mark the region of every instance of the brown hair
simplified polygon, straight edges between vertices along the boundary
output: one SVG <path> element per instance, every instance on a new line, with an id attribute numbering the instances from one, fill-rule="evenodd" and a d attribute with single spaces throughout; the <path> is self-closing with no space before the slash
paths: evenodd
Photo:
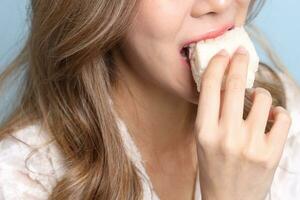
<path id="1" fill-rule="evenodd" d="M 143 192 L 138 170 L 126 154 L 113 113 L 110 108 L 109 99 L 111 89 L 116 81 L 117 69 L 113 64 L 112 53 L 118 46 L 138 6 L 136 0 L 130 0 L 70 1 L 60 0 L 46 1 L 36 0 L 31 2 L 31 30 L 27 42 L 22 51 L 0 76 L 0 88 L 4 89 L 4 83 L 15 75 L 24 73 L 17 98 L 21 100 L 2 123 L 0 131 L 0 139 L 16 130 L 34 122 L 40 121 L 45 130 L 51 134 L 63 153 L 66 161 L 67 170 L 63 177 L 54 188 L 49 199 L 61 200 L 70 199 L 142 199 Z M 278 78 L 271 68 L 261 64 L 261 70 L 258 74 L 254 85 L 269 89 L 274 99 L 274 105 L 281 105 L 285 107 L 285 99 L 283 87 Z M 249 20 L 257 14 L 264 1 L 252 1 Z M 251 107 L 250 96 L 246 96 L 245 114 L 247 115 Z"/>

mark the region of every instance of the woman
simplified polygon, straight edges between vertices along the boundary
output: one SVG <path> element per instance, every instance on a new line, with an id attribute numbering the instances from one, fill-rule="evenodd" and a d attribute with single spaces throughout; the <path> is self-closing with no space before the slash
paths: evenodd
<path id="1" fill-rule="evenodd" d="M 3 199 L 198 199 L 263 199 L 269 197 L 280 199 L 296 199 L 300 197 L 299 178 L 291 170 L 278 167 L 280 158 L 283 165 L 293 167 L 298 157 L 288 161 L 297 149 L 293 145 L 299 138 L 294 129 L 290 128 L 292 115 L 287 109 L 299 95 L 299 88 L 283 69 L 274 70 L 262 64 L 257 75 L 253 91 L 247 91 L 245 100 L 245 77 L 249 54 L 241 47 L 231 59 L 224 50 L 213 58 L 203 78 L 201 92 L 197 93 L 190 69 L 182 60 L 180 48 L 184 43 L 210 31 L 219 31 L 245 25 L 252 19 L 263 2 L 246 0 L 178 0 L 172 1 L 150 0 L 133 0 L 67 1 L 61 0 L 47 1 L 31 0 L 31 31 L 25 48 L 15 61 L 1 76 L 2 85 L 8 76 L 24 70 L 25 74 L 20 94 L 21 102 L 3 124 L 1 129 L 0 174 L 0 192 Z M 229 73 L 226 89 L 220 93 L 220 83 L 226 69 Z M 289 154 L 282 154 L 286 142 Z M 283 170 L 274 175 L 275 169 Z"/>

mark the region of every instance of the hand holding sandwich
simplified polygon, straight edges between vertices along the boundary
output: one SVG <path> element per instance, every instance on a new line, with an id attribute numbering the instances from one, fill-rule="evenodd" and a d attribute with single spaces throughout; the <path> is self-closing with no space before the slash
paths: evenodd
<path id="1" fill-rule="evenodd" d="M 249 61 L 249 56 L 247 50 L 239 47 L 232 57 L 224 50 L 221 51 L 212 58 L 201 78 L 201 87 L 197 115 L 195 125 L 195 133 L 197 144 L 197 151 L 199 167 L 199 174 L 202 199 L 207 200 L 213 199 L 214 200 L 263 200 L 266 196 L 271 185 L 276 168 L 278 166 L 291 123 L 291 118 L 288 112 L 280 106 L 272 107 L 272 98 L 270 94 L 266 89 L 260 88 L 255 88 L 253 94 L 253 105 L 247 119 L 243 119 L 244 98 L 247 79 L 247 68 Z M 274 124 L 269 132 L 265 133 L 265 128 L 268 120 L 274 120 Z M 221 99 L 221 88 L 223 77 L 227 70 L 225 88 Z"/>

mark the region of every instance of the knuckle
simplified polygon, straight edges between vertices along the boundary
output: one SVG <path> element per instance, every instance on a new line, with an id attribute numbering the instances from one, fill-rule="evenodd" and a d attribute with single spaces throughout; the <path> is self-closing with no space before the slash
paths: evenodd
<path id="1" fill-rule="evenodd" d="M 255 149 L 251 148 L 249 149 L 248 149 L 242 153 L 243 157 L 244 158 L 249 161 L 251 162 L 255 162 L 258 161 L 259 156 L 258 155 Z"/>
<path id="2" fill-rule="evenodd" d="M 206 134 L 206 137 L 198 137 L 198 140 L 197 141 L 200 146 L 207 150 L 215 150 L 218 145 L 217 144 L 217 140 L 215 138 L 211 137 Z"/>
<path id="3" fill-rule="evenodd" d="M 261 153 L 254 149 L 250 150 L 247 151 L 247 152 L 243 154 L 244 159 L 245 159 L 249 162 L 253 164 L 261 167 L 265 169 L 273 169 L 277 166 L 277 162 L 270 156 L 267 154 L 262 155 Z"/>
<path id="4" fill-rule="evenodd" d="M 265 169 L 269 169 L 267 170 L 273 169 L 277 167 L 277 161 L 273 160 L 275 159 L 265 158 L 263 158 L 259 160 L 259 164 Z"/>
<path id="5" fill-rule="evenodd" d="M 195 128 L 197 136 L 197 141 L 200 146 L 205 148 L 208 149 L 213 149 L 217 146 L 218 138 L 215 137 L 214 135 L 215 135 L 212 130 L 205 127 L 198 126 L 196 127 Z"/>
<path id="6" fill-rule="evenodd" d="M 222 154 L 227 155 L 231 155 L 236 156 L 240 154 L 241 152 L 241 151 L 238 146 L 239 145 L 237 145 L 232 141 L 228 139 L 224 140 L 223 140 L 220 145 L 220 150 Z"/>
<path id="7" fill-rule="evenodd" d="M 236 91 L 240 91 L 244 89 L 244 81 L 242 77 L 236 74 L 233 74 L 227 77 L 226 85 L 226 89 Z"/>

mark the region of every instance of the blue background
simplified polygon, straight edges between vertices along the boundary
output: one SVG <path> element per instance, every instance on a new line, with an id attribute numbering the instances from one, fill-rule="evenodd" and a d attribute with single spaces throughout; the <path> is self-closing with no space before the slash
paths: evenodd
<path id="1" fill-rule="evenodd" d="M 299 84 L 300 82 L 300 52 L 299 48 L 300 42 L 300 14 L 299 10 L 300 6 L 300 1 L 294 0 L 267 0 L 267 1 L 263 9 L 254 21 L 271 42 L 273 48 L 280 56 L 283 62 L 294 77 Z M 27 0 L 1 0 L 0 3 L 0 72 L 7 65 L 21 48 L 28 31 L 26 17 L 27 7 Z M 6 107 L 2 104 L 5 102 L 10 102 L 10 97 L 4 98 L 2 93 L 1 96 L 0 107 Z M 264 55 L 259 51 L 261 58 L 264 59 Z M 0 110 L 0 122 L 1 120 L 1 108 Z"/>

